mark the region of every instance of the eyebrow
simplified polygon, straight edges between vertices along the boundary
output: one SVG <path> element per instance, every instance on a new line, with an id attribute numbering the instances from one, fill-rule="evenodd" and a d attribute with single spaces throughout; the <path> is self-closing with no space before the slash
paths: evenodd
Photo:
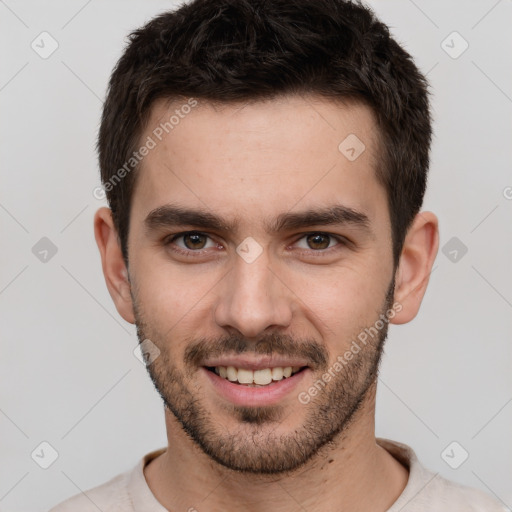
<path id="1" fill-rule="evenodd" d="M 274 219 L 263 224 L 267 233 L 275 233 L 282 232 L 319 225 L 335 225 L 353 227 L 373 236 L 369 217 L 364 213 L 342 205 L 337 204 L 330 206 L 298 212 L 288 212 L 280 214 Z M 228 220 L 205 210 L 190 209 L 176 205 L 167 204 L 151 211 L 145 219 L 144 224 L 149 232 L 171 227 L 184 226 L 191 226 L 195 228 L 223 232 L 236 232 L 240 223 L 239 219 Z"/>

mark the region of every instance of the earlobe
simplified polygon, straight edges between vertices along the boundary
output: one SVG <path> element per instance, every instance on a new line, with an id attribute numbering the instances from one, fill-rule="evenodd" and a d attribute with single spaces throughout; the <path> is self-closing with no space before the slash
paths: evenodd
<path id="1" fill-rule="evenodd" d="M 419 212 L 415 218 L 406 235 L 396 275 L 394 301 L 403 307 L 390 322 L 396 324 L 401 324 L 409 322 L 417 315 L 428 284 L 430 275 L 438 250 L 439 243 L 438 218 L 431 212 Z"/>
<path id="2" fill-rule="evenodd" d="M 128 273 L 119 242 L 117 232 L 113 222 L 111 210 L 105 207 L 101 207 L 96 213 L 94 219 L 94 230 L 96 242 L 100 252 L 103 272 L 108 290 L 120 315 L 128 322 L 133 324 L 135 322 Z"/>

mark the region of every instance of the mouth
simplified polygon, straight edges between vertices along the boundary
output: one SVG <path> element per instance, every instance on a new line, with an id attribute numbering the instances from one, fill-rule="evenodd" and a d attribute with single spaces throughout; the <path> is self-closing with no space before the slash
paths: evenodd
<path id="1" fill-rule="evenodd" d="M 249 387 L 265 387 L 270 386 L 285 379 L 287 379 L 300 372 L 305 370 L 308 366 L 278 366 L 259 369 L 254 370 L 245 368 L 238 368 L 234 366 L 209 366 L 205 369 L 216 374 L 220 377 L 233 383 Z"/>
<path id="2" fill-rule="evenodd" d="M 297 388 L 301 382 L 312 370 L 308 366 L 290 365 L 277 366 L 278 363 L 260 361 L 258 365 L 245 362 L 236 367 L 234 362 L 228 364 L 209 363 L 201 368 L 202 373 L 217 396 L 235 405 L 250 407 L 259 407 L 279 404 L 285 399 L 289 398 L 293 390 L 298 394 Z"/>

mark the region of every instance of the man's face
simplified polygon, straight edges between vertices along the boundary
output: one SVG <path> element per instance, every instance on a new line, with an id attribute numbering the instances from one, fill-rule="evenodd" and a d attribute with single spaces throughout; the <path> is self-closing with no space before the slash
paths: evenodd
<path id="1" fill-rule="evenodd" d="M 342 106 L 317 98 L 288 97 L 278 100 L 217 108 L 202 101 L 168 131 L 154 130 L 171 117 L 181 104 L 156 103 L 141 142 L 145 143 L 149 135 L 157 144 L 143 160 L 132 202 L 129 239 L 129 273 L 139 341 L 149 339 L 161 353 L 147 368 L 168 409 L 194 441 L 213 459 L 230 468 L 252 472 L 271 473 L 299 468 L 347 426 L 370 393 L 387 329 L 387 322 L 356 351 L 351 349 L 362 331 L 373 327 L 392 305 L 394 286 L 390 223 L 385 190 L 376 180 L 375 170 L 380 161 L 377 149 L 377 131 L 371 111 L 362 105 Z M 330 369 L 331 379 L 322 377 Z M 335 220 L 325 214 L 337 213 Z M 343 355 L 352 350 L 353 358 Z"/>

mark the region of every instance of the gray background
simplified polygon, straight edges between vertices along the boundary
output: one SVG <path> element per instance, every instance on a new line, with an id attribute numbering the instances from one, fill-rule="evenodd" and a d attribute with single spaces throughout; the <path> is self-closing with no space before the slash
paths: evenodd
<path id="1" fill-rule="evenodd" d="M 1 161 L 0 218 L 3 244 L 0 253 L 0 303 L 2 342 L 0 362 L 0 510 L 42 511 L 69 496 L 99 484 L 132 467 L 143 454 L 166 444 L 163 408 L 143 366 L 132 352 L 137 344 L 134 328 L 119 317 L 105 287 L 92 228 L 93 212 L 104 203 L 92 195 L 99 182 L 94 146 L 108 77 L 121 52 L 126 34 L 175 3 L 160 1 L 59 1 L 49 2 L 0 0 L 0 129 Z M 512 507 L 512 333 L 512 199 L 511 151 L 512 69 L 510 65 L 512 1 L 398 1 L 370 3 L 431 80 L 435 129 L 429 187 L 424 207 L 440 216 L 441 248 L 439 252 L 420 314 L 410 325 L 391 326 L 378 392 L 377 435 L 409 443 L 427 467 L 455 481 L 484 489 Z M 34 39 L 40 51 L 51 49 L 51 41 L 38 35 L 47 30 L 60 46 L 45 60 L 30 47 Z M 36 245 L 45 236 L 58 248 L 55 256 Z M 48 470 L 37 465 L 50 462 L 51 450 L 39 445 L 46 440 L 59 454 Z M 440 455 L 453 440 L 458 443 L 447 458 Z M 470 457 L 457 469 L 449 467 L 462 461 L 465 449 Z M 464 43 L 454 30 L 470 45 L 460 56 Z"/>

